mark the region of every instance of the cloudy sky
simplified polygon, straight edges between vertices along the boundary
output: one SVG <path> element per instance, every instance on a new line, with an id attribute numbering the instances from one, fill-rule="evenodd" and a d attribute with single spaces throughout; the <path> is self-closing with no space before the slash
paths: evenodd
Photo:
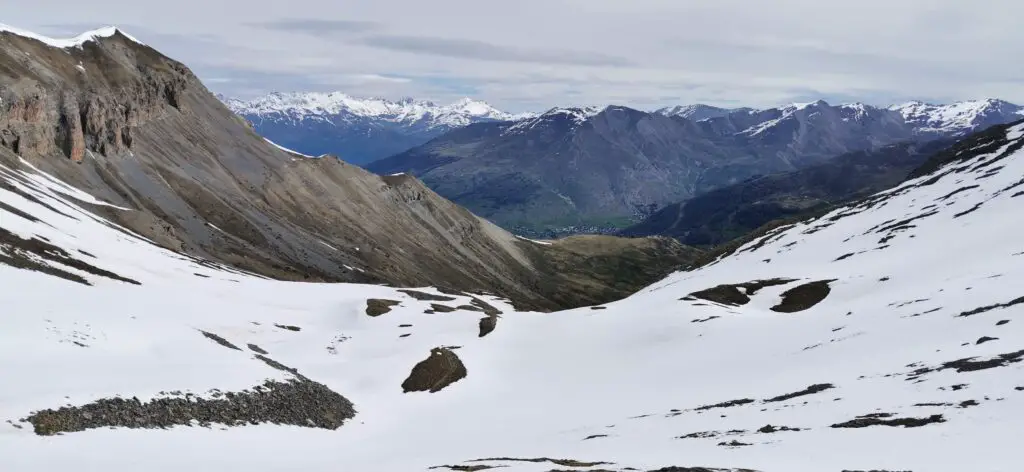
<path id="1" fill-rule="evenodd" d="M 342 91 L 356 96 L 413 97 L 447 101 L 466 96 L 483 99 L 510 111 L 542 110 L 554 106 L 616 103 L 640 108 L 700 102 L 721 105 L 767 106 L 818 99 L 884 104 L 912 99 L 940 101 L 993 97 L 1024 103 L 1024 28 L 1018 26 L 1024 4 L 1016 0 L 771 0 L 494 0 L 166 0 L 33 0 L 4 5 L 1 22 L 53 36 L 69 36 L 99 25 L 113 24 L 188 65 L 216 92 L 245 98 L 273 91 Z"/>

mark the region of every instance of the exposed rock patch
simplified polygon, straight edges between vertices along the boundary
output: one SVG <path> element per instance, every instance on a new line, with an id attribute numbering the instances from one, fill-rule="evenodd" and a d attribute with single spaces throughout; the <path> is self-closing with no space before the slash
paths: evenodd
<path id="1" fill-rule="evenodd" d="M 380 316 L 389 312 L 390 312 L 393 307 L 399 305 L 399 301 L 383 299 L 367 299 L 367 306 L 365 312 L 368 316 L 375 317 Z"/>
<path id="2" fill-rule="evenodd" d="M 464 365 L 457 355 L 450 348 L 441 347 L 432 349 L 429 357 L 415 365 L 408 377 L 402 384 L 403 392 L 427 392 L 435 393 L 466 377 L 467 371 Z"/>
<path id="3" fill-rule="evenodd" d="M 269 355 L 269 352 L 268 352 L 257 345 L 255 344 L 250 343 L 246 345 L 252 351 L 262 355 Z"/>
<path id="4" fill-rule="evenodd" d="M 811 308 L 821 302 L 827 297 L 831 290 L 829 284 L 836 279 L 831 280 L 822 280 L 803 284 L 787 291 L 782 294 L 782 301 L 777 305 L 771 308 L 772 311 L 784 313 L 791 313 L 803 311 Z"/>
<path id="5" fill-rule="evenodd" d="M 46 260 L 52 262 L 76 269 L 90 274 L 136 285 L 142 285 L 136 281 L 97 267 L 73 257 L 67 252 L 62 249 L 39 238 L 24 239 L 0 227 L 0 246 L 6 254 L 0 253 L 0 264 L 5 264 L 13 267 L 35 271 L 43 273 L 86 285 L 92 285 L 86 279 L 77 274 L 46 264 Z"/>
<path id="6" fill-rule="evenodd" d="M 456 308 L 451 307 L 435 303 L 432 303 L 430 309 L 425 311 L 424 314 L 444 313 L 448 313 L 456 311 Z"/>
<path id="7" fill-rule="evenodd" d="M 937 367 L 923 367 L 915 370 L 908 375 L 908 380 L 915 380 L 923 375 L 934 372 L 950 369 L 954 369 L 960 373 L 977 371 L 1000 367 L 1019 362 L 1024 359 L 1024 350 L 1002 354 L 987 359 L 980 360 L 975 357 L 967 358 L 946 362 Z M 952 389 L 957 390 L 966 386 L 955 386 Z"/>
<path id="8" fill-rule="evenodd" d="M 189 395 L 183 398 L 162 398 L 147 402 L 118 398 L 103 399 L 78 407 L 65 407 L 55 410 L 50 409 L 37 412 L 27 418 L 38 435 L 51 435 L 107 427 L 141 428 L 146 429 L 199 425 L 208 426 L 213 423 L 234 426 L 269 423 L 336 430 L 355 415 L 355 409 L 350 401 L 321 384 L 307 380 L 292 380 L 287 382 L 269 381 L 250 390 L 239 392 L 227 392 L 216 399 L 206 399 Z"/>
<path id="9" fill-rule="evenodd" d="M 282 329 L 290 331 L 294 331 L 296 332 L 301 331 L 301 328 L 297 326 L 287 325 L 278 324 L 274 324 L 274 326 L 280 329 Z"/>
<path id="10" fill-rule="evenodd" d="M 757 430 L 757 432 L 767 434 L 784 431 L 789 431 L 798 432 L 803 430 L 800 428 L 796 428 L 784 426 L 779 426 L 777 427 L 769 424 L 762 427 Z"/>
<path id="11" fill-rule="evenodd" d="M 437 295 L 427 293 L 413 290 L 404 289 L 398 291 L 407 295 L 417 300 L 422 301 L 429 301 L 444 302 L 453 301 L 457 298 L 447 296 Z"/>
<path id="12" fill-rule="evenodd" d="M 755 294 L 760 290 L 767 287 L 787 284 L 796 281 L 792 279 L 774 278 L 774 279 L 759 280 L 737 284 L 723 284 L 707 289 L 692 293 L 683 299 L 690 300 L 699 299 L 732 306 L 742 306 L 750 302 L 750 296 Z"/>
<path id="13" fill-rule="evenodd" d="M 816 384 L 810 386 L 803 390 L 771 398 L 764 400 L 765 403 L 780 402 L 803 396 L 819 393 L 834 388 L 834 385 L 830 384 Z"/>
<path id="14" fill-rule="evenodd" d="M 582 461 L 571 459 L 534 458 L 516 458 L 503 457 L 499 458 L 489 458 L 472 460 L 467 462 L 521 462 L 542 463 L 546 462 L 565 467 L 593 467 L 601 465 L 610 465 L 613 463 L 605 462 L 594 462 Z"/>
<path id="15" fill-rule="evenodd" d="M 956 317 L 968 317 L 998 309 L 1002 309 L 1017 305 L 1024 303 L 1024 296 L 1022 296 L 1005 303 L 994 304 L 967 311 L 961 313 Z"/>
<path id="16" fill-rule="evenodd" d="M 872 426 L 878 426 L 901 427 L 909 428 L 920 427 L 930 424 L 941 423 L 946 421 L 942 414 L 933 415 L 926 418 L 911 418 L 913 417 L 888 419 L 877 414 L 861 416 L 849 421 L 831 425 L 831 428 L 862 428 Z"/>
<path id="17" fill-rule="evenodd" d="M 241 351 L 242 350 L 222 337 L 218 335 L 201 330 L 200 332 L 206 337 L 221 345 L 230 349 Z"/>
<path id="18" fill-rule="evenodd" d="M 445 465 L 441 466 L 437 466 L 429 467 L 430 470 L 441 469 L 447 469 L 458 472 L 474 472 L 491 469 L 502 467 L 503 466 L 475 465 Z"/>
<path id="19" fill-rule="evenodd" d="M 498 318 L 497 316 L 487 316 L 479 320 L 479 337 L 484 337 L 492 332 L 496 329 Z"/>
<path id="20" fill-rule="evenodd" d="M 694 410 L 700 411 L 713 409 L 718 408 L 727 408 L 737 406 L 746 405 L 744 404 L 754 403 L 755 400 L 751 399 L 739 399 L 720 403 L 698 407 Z"/>

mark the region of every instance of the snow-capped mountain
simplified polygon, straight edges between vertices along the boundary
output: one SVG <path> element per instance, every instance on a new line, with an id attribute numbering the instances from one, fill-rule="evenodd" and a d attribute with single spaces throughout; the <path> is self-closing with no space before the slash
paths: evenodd
<path id="1" fill-rule="evenodd" d="M 381 98 L 358 98 L 339 92 L 327 93 L 274 93 L 248 101 L 221 97 L 231 110 L 250 121 L 258 132 L 275 142 L 303 153 L 315 155 L 334 154 L 347 161 L 361 165 L 402 151 L 425 142 L 452 129 L 479 122 L 514 120 L 533 116 L 529 114 L 515 115 L 498 110 L 485 102 L 464 98 L 446 106 L 410 98 L 394 101 Z"/>
<path id="2" fill-rule="evenodd" d="M 734 131 L 748 136 L 757 135 L 798 117 L 818 115 L 824 109 L 830 109 L 844 121 L 870 121 L 886 115 L 888 110 L 902 117 L 911 133 L 926 138 L 942 138 L 961 137 L 989 126 L 1011 122 L 1024 117 L 1024 107 L 996 99 L 985 99 L 956 102 L 948 104 L 931 104 L 917 101 L 883 107 L 879 107 L 858 103 L 832 105 L 822 100 L 804 103 L 794 103 L 777 107 L 761 109 L 744 108 L 726 109 L 701 104 L 669 107 L 658 109 L 655 113 L 671 116 L 677 116 L 694 121 L 720 120 L 726 122 L 746 123 L 745 127 Z"/>
<path id="3" fill-rule="evenodd" d="M 964 141 L 900 186 L 821 216 L 765 232 L 693 270 L 678 272 L 618 302 L 554 313 L 519 312 L 499 296 L 372 285 L 281 282 L 164 249 L 103 217 L 98 210 L 126 213 L 23 160 L 0 162 L 0 291 L 6 316 L 0 317 L 0 471 L 124 470 L 171 471 L 280 470 L 372 472 L 499 469 L 511 472 L 539 472 L 555 469 L 653 472 L 1009 471 L 1018 466 L 1024 407 L 1024 263 L 1024 213 L 1018 211 L 1024 194 L 1024 125 L 1017 124 Z"/>
<path id="4" fill-rule="evenodd" d="M 921 135 L 963 136 L 979 129 L 1017 119 L 1024 118 L 1024 107 L 1001 100 L 993 99 L 966 101 L 943 105 L 932 104 L 915 101 L 892 106 L 888 109 L 899 112 L 912 127 Z"/>
<path id="5" fill-rule="evenodd" d="M 101 38 L 108 38 L 119 34 L 132 41 L 141 45 L 144 43 L 113 26 L 108 26 L 85 32 L 77 36 L 70 38 L 53 38 L 38 34 L 1 23 L 0 24 L 0 33 L 7 33 L 21 37 L 39 41 L 49 46 L 62 49 L 77 48 L 81 48 L 86 42 L 95 41 Z"/>
<path id="6" fill-rule="evenodd" d="M 514 124 L 506 129 L 502 134 L 507 135 L 523 134 L 536 129 L 545 129 L 551 132 L 569 132 L 578 127 L 594 116 L 601 112 L 605 108 L 593 106 L 587 107 L 555 107 L 539 115 L 520 117 L 516 119 Z"/>
<path id="7" fill-rule="evenodd" d="M 698 121 L 725 116 L 737 112 L 749 111 L 749 108 L 739 108 L 733 109 L 723 108 L 702 104 L 695 104 L 691 105 L 686 105 L 666 107 L 658 109 L 654 112 L 668 116 L 677 116 L 695 121 Z"/>

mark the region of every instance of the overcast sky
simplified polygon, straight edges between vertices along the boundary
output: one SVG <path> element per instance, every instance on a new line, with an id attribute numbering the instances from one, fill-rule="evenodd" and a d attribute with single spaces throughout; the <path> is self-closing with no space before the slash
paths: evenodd
<path id="1" fill-rule="evenodd" d="M 342 91 L 356 96 L 413 97 L 447 101 L 470 95 L 511 111 L 543 110 L 552 106 L 619 104 L 641 108 L 690 103 L 761 107 L 823 98 L 831 102 L 860 101 L 878 105 L 913 99 L 944 101 L 991 97 L 1024 103 L 1024 27 L 1020 26 L 1024 3 L 1017 0 L 714 0 L 360 0 L 88 0 L 5 1 L 0 22 L 46 34 L 70 36 L 92 27 L 113 24 L 191 67 L 213 91 L 244 98 L 273 91 Z"/>

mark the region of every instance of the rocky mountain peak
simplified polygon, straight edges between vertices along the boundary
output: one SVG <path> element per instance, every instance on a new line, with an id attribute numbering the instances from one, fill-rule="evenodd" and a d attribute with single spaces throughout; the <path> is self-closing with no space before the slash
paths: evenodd
<path id="1" fill-rule="evenodd" d="M 85 32 L 74 37 L 70 38 L 54 38 L 42 35 L 1 23 L 0 24 L 0 36 L 7 34 L 13 36 L 35 40 L 52 47 L 64 49 L 75 48 L 81 48 L 86 42 L 94 42 L 104 38 L 108 38 L 119 36 L 130 40 L 140 45 L 144 44 L 117 27 L 113 26 L 108 26 Z"/>
<path id="2" fill-rule="evenodd" d="M 40 156 L 59 151 L 74 161 L 81 161 L 87 153 L 108 154 L 132 148 L 134 130 L 143 123 L 183 107 L 181 96 L 189 88 L 202 88 L 196 77 L 181 64 L 160 55 L 133 38 L 112 27 L 91 31 L 70 39 L 54 39 L 4 26 L 0 33 L 0 62 L 14 68 L 15 76 L 0 76 L 0 145 L 24 156 Z M 135 68 L 111 67 L 126 51 L 146 67 Z M 63 49 L 59 56 L 52 53 L 53 49 Z"/>

